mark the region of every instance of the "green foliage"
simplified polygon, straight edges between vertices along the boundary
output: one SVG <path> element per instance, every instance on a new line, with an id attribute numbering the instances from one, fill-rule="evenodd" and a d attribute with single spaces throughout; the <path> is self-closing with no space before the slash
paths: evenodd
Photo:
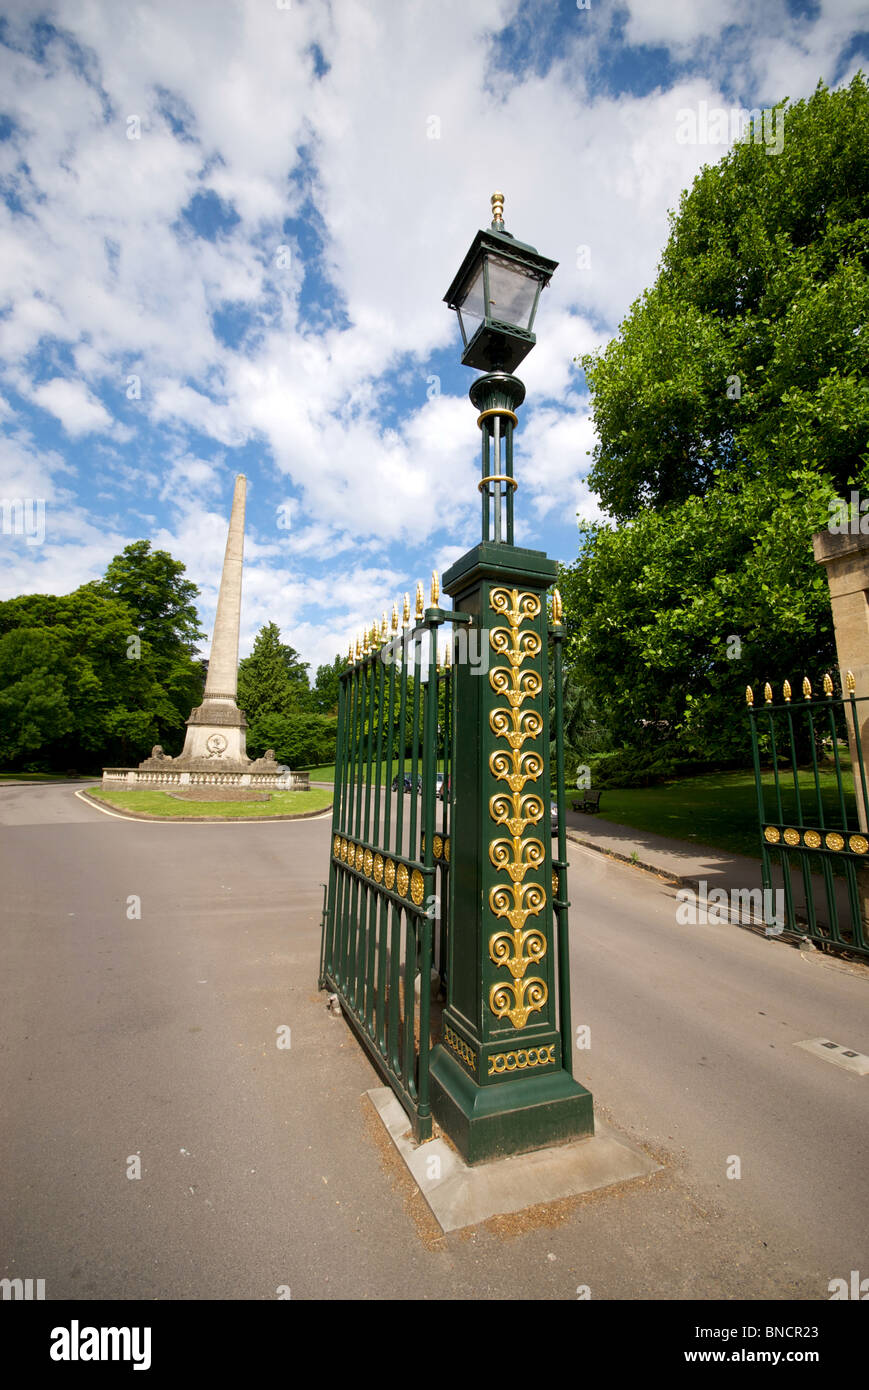
<path id="1" fill-rule="evenodd" d="M 168 698 L 183 720 L 200 700 L 203 684 L 203 667 L 196 661 L 197 645 L 204 638 L 194 601 L 200 593 L 196 585 L 184 578 L 185 566 L 163 550 L 152 551 L 150 541 L 142 540 L 129 545 L 109 563 L 104 578 L 89 587 L 101 596 L 121 600 L 134 616 L 132 629 L 151 648 L 154 674 Z"/>
<path id="2" fill-rule="evenodd" d="M 5 633 L 0 639 L 0 760 L 7 762 L 68 733 L 73 726 L 73 717 L 65 693 L 62 675 L 58 668 L 61 663 L 61 649 L 46 630 L 20 628 Z"/>
<path id="3" fill-rule="evenodd" d="M 316 712 L 337 714 L 341 674 L 347 669 L 347 660 L 338 654 L 330 665 L 321 665 L 317 669 L 314 687 L 312 693 L 312 706 Z"/>
<path id="4" fill-rule="evenodd" d="M 308 665 L 301 662 L 295 649 L 281 642 L 279 629 L 275 623 L 268 623 L 261 628 L 255 639 L 251 655 L 240 662 L 238 670 L 238 704 L 252 724 L 269 714 L 286 714 L 291 711 L 309 707 Z"/>
<path id="5" fill-rule="evenodd" d="M 569 643 L 565 656 L 577 693 L 568 744 L 605 780 L 628 786 L 665 777 L 687 760 L 719 764 L 749 756 L 744 700 L 745 685 L 818 674 L 836 661 L 826 575 L 813 559 L 811 534 L 829 521 L 832 499 L 869 480 L 869 349 L 869 86 L 861 73 L 846 89 L 830 93 L 825 86 L 784 110 L 784 145 L 778 154 L 746 138 L 715 166 L 704 168 L 680 201 L 655 284 L 637 301 L 609 347 L 582 360 L 592 393 L 599 444 L 589 481 L 617 523 L 580 526 L 580 559 L 561 576 Z"/>
<path id="6" fill-rule="evenodd" d="M 743 714 L 745 685 L 818 671 L 836 663 L 826 575 L 813 559 L 811 535 L 827 519 L 831 485 L 808 469 L 777 483 L 768 477 L 718 476 L 706 494 L 656 511 L 648 509 L 621 528 L 584 524 L 581 528 L 583 550 L 575 566 L 563 569 L 559 580 L 564 601 L 567 661 L 579 671 L 581 683 L 614 747 L 644 749 L 653 760 L 656 747 L 677 743 L 682 757 L 723 760 L 747 756 L 747 734 Z M 591 743 L 574 745 L 580 762 L 590 763 Z"/>
<path id="7" fill-rule="evenodd" d="M 202 694 L 201 666 L 194 660 L 192 643 L 198 630 L 190 599 L 196 588 L 180 578 L 184 568 L 161 551 L 150 556 L 148 542 L 138 542 L 109 564 L 112 581 L 96 581 L 65 596 L 25 595 L 0 604 L 0 763 L 55 768 L 139 761 L 156 741 L 173 750 L 180 745 L 186 716 Z M 142 574 L 137 586 L 136 565 L 141 562 Z"/>
<path id="8" fill-rule="evenodd" d="M 770 156 L 762 143 L 743 140 L 716 166 L 703 168 L 671 219 L 671 233 L 656 283 L 633 306 L 618 335 L 602 352 L 581 359 L 592 391 L 599 444 L 589 481 L 610 513 L 621 520 L 639 515 L 645 506 L 664 507 L 713 487 L 717 470 L 768 471 L 781 480 L 805 466 L 827 475 L 839 491 L 866 479 L 869 405 L 869 86 L 859 73 L 846 90 L 830 92 L 822 83 L 811 98 L 785 108 L 783 150 Z"/>
<path id="9" fill-rule="evenodd" d="M 334 761 L 336 745 L 337 721 L 336 717 L 301 711 L 285 713 L 268 712 L 261 715 L 248 728 L 247 745 L 250 756 L 259 757 L 269 748 L 273 749 L 277 761 L 295 770 Z"/>
<path id="10" fill-rule="evenodd" d="M 717 765 L 698 758 L 684 758 L 671 748 L 654 744 L 590 755 L 588 759 L 592 789 L 647 787 L 675 779 L 688 777 L 708 770 Z"/>

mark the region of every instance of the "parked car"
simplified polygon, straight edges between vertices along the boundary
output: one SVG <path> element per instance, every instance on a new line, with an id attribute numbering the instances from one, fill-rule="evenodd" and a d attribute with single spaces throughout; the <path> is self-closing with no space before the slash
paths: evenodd
<path id="1" fill-rule="evenodd" d="M 410 774 L 403 774 L 403 790 L 405 794 L 411 792 L 413 788 L 413 780 Z M 392 783 L 392 790 L 396 792 L 399 788 L 399 778 L 397 774 Z"/>
<path id="2" fill-rule="evenodd" d="M 558 817 L 558 803 L 553 800 L 550 804 L 551 830 L 551 834 L 554 835 L 558 833 L 559 826 Z"/>
<path id="3" fill-rule="evenodd" d="M 451 792 L 451 777 L 445 781 L 444 777 L 442 773 L 437 773 L 437 786 L 436 795 L 437 799 L 444 800 L 445 794 L 448 799 Z"/>

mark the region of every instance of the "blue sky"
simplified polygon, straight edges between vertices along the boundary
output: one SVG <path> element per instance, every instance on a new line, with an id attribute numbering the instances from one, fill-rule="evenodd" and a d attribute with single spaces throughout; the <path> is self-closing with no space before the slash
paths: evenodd
<path id="1" fill-rule="evenodd" d="M 45 499 L 45 540 L 0 533 L 0 595 L 68 591 L 98 575 L 126 543 L 144 536 L 182 560 L 202 592 L 201 618 L 211 625 L 235 473 L 249 477 L 242 654 L 263 622 L 274 621 L 314 670 L 433 569 L 442 570 L 478 539 L 478 432 L 467 392 L 475 374 L 461 367 L 458 328 L 441 299 L 478 226 L 488 225 L 490 192 L 504 190 L 507 229 L 561 263 L 537 315 L 538 344 L 519 372 L 529 391 L 517 434 L 517 542 L 575 559 L 577 518 L 601 515 L 585 480 L 595 439 L 583 377 L 572 358 L 605 343 L 655 272 L 671 209 L 701 166 L 721 159 L 727 146 L 677 139 L 686 111 L 759 107 L 846 81 L 869 57 L 864 5 L 856 0 L 624 0 L 472 0 L 139 0 L 134 4 L 4 0 L 0 31 L 0 498 Z"/>

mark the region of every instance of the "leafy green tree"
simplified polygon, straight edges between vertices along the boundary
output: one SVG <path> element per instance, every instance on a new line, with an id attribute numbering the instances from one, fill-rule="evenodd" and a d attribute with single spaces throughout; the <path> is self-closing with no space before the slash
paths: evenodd
<path id="1" fill-rule="evenodd" d="M 261 628 L 255 639 L 251 655 L 240 662 L 238 672 L 238 703 L 252 725 L 266 714 L 288 714 L 292 711 L 307 708 L 310 701 L 307 663 L 302 663 L 295 649 L 281 642 L 279 627 L 274 623 L 268 623 Z"/>
<path id="2" fill-rule="evenodd" d="M 835 648 L 826 577 L 812 556 L 811 533 L 826 522 L 833 487 L 822 477 L 807 468 L 786 478 L 748 478 L 720 473 L 706 493 L 657 510 L 647 508 L 630 523 L 617 527 L 583 524 L 581 557 L 560 574 L 567 633 L 567 655 L 615 747 L 654 749 L 667 744 L 701 760 L 745 759 L 749 745 L 743 712 L 745 685 L 817 673 L 835 665 Z M 582 763 L 595 751 L 587 734 L 576 750 Z"/>
<path id="3" fill-rule="evenodd" d="M 332 716 L 296 710 L 289 712 L 267 712 L 260 714 L 249 727 L 247 737 L 248 752 L 255 757 L 262 756 L 266 749 L 273 748 L 277 761 L 297 770 L 306 767 L 331 764 L 335 759 L 337 719 Z"/>
<path id="4" fill-rule="evenodd" d="M 43 765 L 56 767 L 140 758 L 156 740 L 170 745 L 183 729 L 184 721 L 159 680 L 161 665 L 149 643 L 137 638 L 137 646 L 129 641 L 135 630 L 133 613 L 125 603 L 100 593 L 94 585 L 87 585 L 66 596 L 30 595 L 0 603 L 0 710 L 3 726 L 0 757 L 8 763 L 38 750 Z"/>
<path id="5" fill-rule="evenodd" d="M 103 579 L 88 586 L 102 596 L 121 600 L 133 615 L 132 631 L 152 649 L 154 673 L 175 709 L 185 718 L 201 698 L 203 683 L 203 665 L 196 660 L 197 647 L 204 637 L 195 603 L 199 593 L 197 586 L 185 578 L 185 566 L 163 550 L 152 550 L 150 541 L 140 540 L 125 547 L 122 553 L 110 561 Z"/>
<path id="6" fill-rule="evenodd" d="M 0 761 L 6 763 L 62 738 L 73 728 L 73 717 L 65 692 L 63 674 L 64 652 L 46 629 L 16 628 L 0 636 Z"/>
<path id="7" fill-rule="evenodd" d="M 869 480 L 869 158 L 869 85 L 861 72 L 846 89 L 831 92 L 821 83 L 811 98 L 785 108 L 782 152 L 769 154 L 764 143 L 743 139 L 716 166 L 703 168 L 671 219 L 671 231 L 656 283 L 632 307 L 616 338 L 601 352 L 581 359 L 592 392 L 599 443 L 589 481 L 607 510 L 619 520 L 637 516 L 648 506 L 663 507 L 714 487 L 716 471 L 770 472 L 787 487 L 787 478 L 806 466 L 828 476 L 839 491 Z"/>
<path id="8" fill-rule="evenodd" d="M 315 711 L 322 713 L 337 713 L 341 675 L 347 668 L 347 658 L 337 655 L 331 664 L 321 665 L 317 669 L 312 695 L 312 705 Z"/>

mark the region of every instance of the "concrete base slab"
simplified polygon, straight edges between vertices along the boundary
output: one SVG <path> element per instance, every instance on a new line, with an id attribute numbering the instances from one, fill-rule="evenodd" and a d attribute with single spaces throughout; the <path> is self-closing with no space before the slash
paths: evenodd
<path id="1" fill-rule="evenodd" d="M 568 1144 L 471 1166 L 442 1138 L 415 1146 L 406 1113 L 389 1087 L 368 1090 L 368 1095 L 413 1178 L 445 1233 L 482 1222 L 492 1217 L 518 1212 L 540 1204 L 593 1191 L 658 1171 L 662 1166 L 622 1139 L 597 1118 L 595 1136 Z"/>

